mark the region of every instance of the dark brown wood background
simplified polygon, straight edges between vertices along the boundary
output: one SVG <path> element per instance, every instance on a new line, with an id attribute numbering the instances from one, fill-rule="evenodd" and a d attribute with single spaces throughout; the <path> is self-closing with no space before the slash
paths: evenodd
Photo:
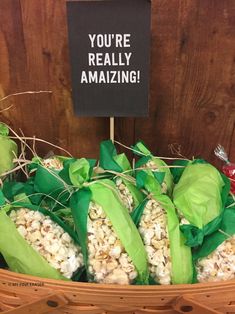
<path id="1" fill-rule="evenodd" d="M 150 118 L 123 118 L 116 119 L 115 132 L 116 139 L 128 145 L 139 139 L 144 140 L 157 155 L 171 155 L 169 144 L 175 143 L 181 146 L 181 153 L 188 157 L 201 156 L 215 163 L 216 159 L 213 154 L 213 150 L 217 143 L 223 144 L 229 153 L 231 160 L 235 161 L 235 0 L 152 0 L 152 36 L 151 59 Z M 68 57 L 68 49 L 65 0 L 0 0 L 0 98 L 8 94 L 30 90 L 50 90 L 52 94 L 42 94 L 17 96 L 0 103 L 0 111 L 12 105 L 11 109 L 0 112 L 0 120 L 8 123 L 17 131 L 21 128 L 25 135 L 34 135 L 64 147 L 77 156 L 97 157 L 100 141 L 109 137 L 109 120 L 105 118 L 79 118 L 74 116 L 71 97 L 70 67 Z M 44 154 L 49 150 L 45 144 L 37 145 L 39 154 Z"/>

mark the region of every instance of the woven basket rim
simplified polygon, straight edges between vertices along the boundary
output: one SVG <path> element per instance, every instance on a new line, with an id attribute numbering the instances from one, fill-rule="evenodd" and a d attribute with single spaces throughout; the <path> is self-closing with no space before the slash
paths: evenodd
<path id="1" fill-rule="evenodd" d="M 17 278 L 19 281 L 36 282 L 45 283 L 49 285 L 58 285 L 62 287 L 77 287 L 85 289 L 87 288 L 89 289 L 93 288 L 94 290 L 99 289 L 103 291 L 108 290 L 107 291 L 121 290 L 125 289 L 127 291 L 141 291 L 145 290 L 147 292 L 155 291 L 164 292 L 168 292 L 170 293 L 175 291 L 179 291 L 185 292 L 185 290 L 190 290 L 191 292 L 199 290 L 206 290 L 210 289 L 217 290 L 221 290 L 222 287 L 225 288 L 235 287 L 235 280 L 224 281 L 220 282 L 201 283 L 191 284 L 168 285 L 162 286 L 164 285 L 125 285 L 103 284 L 96 283 L 78 282 L 74 282 L 59 280 L 50 279 L 12 272 L 8 270 L 0 269 L 0 283 L 7 280 L 7 278 L 13 280 L 17 283 Z"/>

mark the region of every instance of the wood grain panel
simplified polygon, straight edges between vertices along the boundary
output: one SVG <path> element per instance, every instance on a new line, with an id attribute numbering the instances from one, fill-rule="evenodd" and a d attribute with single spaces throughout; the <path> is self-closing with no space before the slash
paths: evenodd
<path id="1" fill-rule="evenodd" d="M 152 52 L 151 95 L 151 115 L 149 119 L 138 119 L 136 123 L 136 137 L 144 139 L 157 153 L 169 155 L 168 144 L 177 143 L 182 146 L 182 153 L 188 157 L 201 156 L 219 165 L 219 163 L 214 156 L 213 150 L 217 143 L 223 144 L 228 151 L 231 145 L 235 144 L 232 138 L 235 118 L 234 109 L 234 81 L 235 15 L 235 3 L 231 1 L 212 1 L 208 0 L 192 1 L 171 1 L 170 6 L 168 1 L 153 1 L 153 12 L 152 27 L 153 31 Z M 235 158 L 234 153 L 230 158 Z"/>
<path id="2" fill-rule="evenodd" d="M 169 154 L 167 147 L 168 143 L 172 143 L 173 136 L 175 136 L 175 131 L 171 122 L 174 120 L 174 114 L 173 110 L 174 96 L 175 66 L 176 60 L 175 52 L 177 43 L 178 29 L 179 1 L 175 0 L 171 1 L 171 5 L 168 0 L 158 0 L 152 2 L 152 38 L 151 61 L 151 75 L 150 98 L 150 113 L 149 118 L 142 118 L 136 119 L 135 132 L 136 140 L 142 139 L 148 146 L 150 146 L 154 153 L 163 154 Z"/>
<path id="3" fill-rule="evenodd" d="M 189 157 L 200 155 L 218 165 L 220 164 L 213 155 L 213 149 L 217 143 L 221 143 L 230 153 L 230 160 L 235 160 L 235 3 L 231 0 L 153 0 L 152 5 L 151 87 L 150 92 L 150 118 L 115 118 L 115 136 L 118 141 L 128 145 L 139 139 L 143 139 L 157 155 L 171 155 L 168 144 L 177 143 L 181 145 L 182 153 Z M 77 118 L 73 113 L 71 97 L 70 66 L 69 66 L 65 0 L 0 0 L 0 97 L 12 93 L 30 90 L 48 90 L 53 93 L 18 96 L 0 103 L 0 110 L 12 105 L 11 109 L 0 113 L 0 119 L 8 123 L 17 130 L 21 128 L 26 135 L 35 135 L 64 147 L 77 156 L 98 157 L 99 141 L 109 137 L 109 118 Z M 46 154 L 49 148 L 42 144 L 37 146 L 40 155 Z"/>
<path id="4" fill-rule="evenodd" d="M 14 0 L 1 0 L 0 5 L 0 54 L 1 58 L 0 63 L 0 87 L 1 96 L 11 93 L 28 90 L 50 90 L 53 94 L 46 94 L 28 95 L 15 97 L 1 104 L 1 108 L 13 104 L 13 108 L 3 113 L 1 119 L 13 125 L 15 129 L 21 128 L 26 135 L 35 135 L 64 147 L 77 156 L 85 155 L 89 157 L 98 156 L 99 141 L 108 137 L 108 120 L 100 118 L 90 118 L 82 119 L 74 116 L 71 99 L 70 71 L 68 53 L 65 1 L 40 0 L 36 1 L 24 0 L 20 1 Z M 42 144 L 37 146 L 40 154 L 46 154 L 49 148 Z"/>

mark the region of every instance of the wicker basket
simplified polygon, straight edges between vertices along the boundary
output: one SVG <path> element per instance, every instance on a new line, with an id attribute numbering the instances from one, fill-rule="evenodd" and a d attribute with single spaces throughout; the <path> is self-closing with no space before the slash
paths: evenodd
<path id="1" fill-rule="evenodd" d="M 187 313 L 198 314 L 221 313 L 235 313 L 235 281 L 221 283 L 168 286 L 127 286 L 107 285 L 84 283 L 66 282 L 40 278 L 26 275 L 18 274 L 8 271 L 0 269 L 0 312 L 5 313 L 29 314 L 30 313 L 39 314 L 43 313 L 84 314 L 112 314 L 116 313 L 147 314 L 166 314 Z"/>

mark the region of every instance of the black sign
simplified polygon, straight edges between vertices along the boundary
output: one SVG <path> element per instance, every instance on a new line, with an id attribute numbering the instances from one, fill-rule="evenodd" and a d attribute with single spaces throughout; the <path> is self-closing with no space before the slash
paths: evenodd
<path id="1" fill-rule="evenodd" d="M 147 116 L 148 112 L 149 79 L 150 37 L 150 25 L 151 3 L 149 0 L 95 0 L 90 1 L 67 1 L 67 9 L 72 80 L 72 88 L 75 111 L 79 116 L 114 116 L 118 117 L 131 116 Z"/>

